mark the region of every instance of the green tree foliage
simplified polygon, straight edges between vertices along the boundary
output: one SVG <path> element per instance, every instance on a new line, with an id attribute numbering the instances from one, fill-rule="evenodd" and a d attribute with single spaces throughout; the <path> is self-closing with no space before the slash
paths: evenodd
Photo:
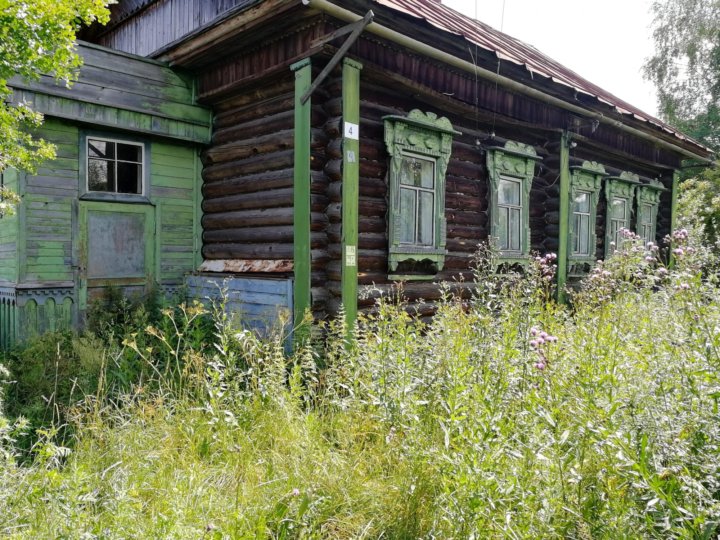
<path id="1" fill-rule="evenodd" d="M 656 52 L 645 64 L 645 76 L 654 83 L 657 89 L 661 117 L 716 151 L 720 151 L 720 0 L 655 0 L 652 6 L 654 17 L 652 26 Z M 716 244 L 720 236 L 720 170 L 716 167 L 711 169 L 688 168 L 682 172 L 683 181 L 679 207 L 682 225 L 692 230 L 708 244 Z"/>
<path id="2" fill-rule="evenodd" d="M 661 116 L 714 149 L 720 149 L 720 108 L 718 104 L 720 97 L 720 0 L 656 0 L 653 4 L 654 19 L 652 24 L 655 53 L 645 64 L 645 74 L 657 87 Z"/>
<path id="3" fill-rule="evenodd" d="M 8 80 L 16 75 L 27 80 L 37 80 L 41 74 L 50 74 L 68 86 L 76 76 L 81 61 L 75 50 L 75 33 L 82 25 L 98 21 L 104 24 L 108 19 L 107 0 L 0 0 L 0 134 L 0 172 L 7 167 L 33 171 L 41 161 L 54 157 L 54 147 L 46 141 L 32 137 L 29 130 L 42 122 L 42 116 L 33 110 L 31 103 L 9 104 L 12 93 L 8 86 Z"/>

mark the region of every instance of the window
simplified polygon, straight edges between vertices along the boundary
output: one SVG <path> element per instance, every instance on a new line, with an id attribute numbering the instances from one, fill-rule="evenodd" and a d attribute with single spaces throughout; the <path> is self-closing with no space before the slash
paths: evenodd
<path id="1" fill-rule="evenodd" d="M 646 242 L 656 242 L 656 233 L 657 215 L 661 193 L 666 190 L 658 180 L 653 180 L 648 183 L 637 186 L 637 234 Z"/>
<path id="2" fill-rule="evenodd" d="M 523 262 L 529 253 L 530 232 L 529 221 L 529 198 L 535 166 L 535 162 L 539 160 L 533 147 L 509 140 L 504 147 L 492 147 L 488 149 L 487 160 L 491 189 L 490 198 L 491 228 L 490 235 L 497 242 L 501 259 Z"/>
<path id="3" fill-rule="evenodd" d="M 573 221 L 574 239 L 572 250 L 572 255 L 587 256 L 591 255 L 591 248 L 590 235 L 591 237 L 590 220 L 591 216 L 590 209 L 590 193 L 582 191 L 578 191 L 575 195 L 573 200 L 572 217 Z"/>
<path id="4" fill-rule="evenodd" d="M 600 189 L 602 184 L 602 178 L 607 175 L 602 164 L 596 162 L 584 161 L 581 166 L 570 166 L 571 178 L 569 241 L 568 269 L 570 275 L 584 275 L 595 261 L 596 249 L 596 215 Z"/>
<path id="5" fill-rule="evenodd" d="M 614 242 L 616 246 L 620 246 L 621 242 L 620 229 L 629 229 L 628 199 L 624 197 L 614 196 L 611 200 L 609 207 L 609 234 L 612 242 Z"/>
<path id="6" fill-rule="evenodd" d="M 143 144 L 94 138 L 87 137 L 87 191 L 133 194 L 143 194 Z"/>
<path id="7" fill-rule="evenodd" d="M 400 243 L 403 245 L 432 246 L 434 242 L 435 179 L 435 161 L 416 156 L 406 154 L 402 156 L 400 168 L 400 210 L 401 222 Z"/>
<path id="8" fill-rule="evenodd" d="M 433 113 L 424 113 L 418 110 L 412 110 L 407 117 L 399 116 L 384 117 L 386 147 L 391 158 L 388 177 L 388 206 L 389 238 L 388 259 L 390 272 L 394 272 L 403 265 L 418 263 L 431 270 L 427 274 L 434 273 L 443 269 L 446 250 L 445 191 L 445 175 L 452 148 L 452 139 L 456 132 L 447 118 L 439 118 Z"/>
<path id="9" fill-rule="evenodd" d="M 147 141 L 105 133 L 93 132 L 81 133 L 80 148 L 80 164 L 81 168 L 79 186 L 81 200 L 136 203 L 149 203 L 150 145 Z"/>
<path id="10" fill-rule="evenodd" d="M 605 253 L 606 257 L 612 254 L 615 249 L 621 247 L 623 239 L 620 234 L 621 229 L 630 229 L 631 215 L 631 211 L 634 198 L 634 193 L 635 185 L 639 184 L 639 179 L 637 175 L 627 172 L 623 172 L 619 177 L 608 177 L 605 189 L 607 204 L 606 229 L 605 242 Z"/>
<path id="11" fill-rule="evenodd" d="M 498 210 L 498 231 L 497 235 L 500 250 L 519 252 L 522 250 L 522 235 L 521 231 L 523 202 L 522 201 L 522 185 L 521 181 L 505 177 L 501 177 L 499 181 L 497 206 Z"/>

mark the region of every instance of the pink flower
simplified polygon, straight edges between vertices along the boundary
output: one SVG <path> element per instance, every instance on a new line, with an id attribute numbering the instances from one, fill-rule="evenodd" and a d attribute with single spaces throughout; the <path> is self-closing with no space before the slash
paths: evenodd
<path id="1" fill-rule="evenodd" d="M 538 362 L 534 364 L 534 366 L 535 368 L 541 371 L 545 369 L 546 368 L 546 364 L 543 362 Z"/>

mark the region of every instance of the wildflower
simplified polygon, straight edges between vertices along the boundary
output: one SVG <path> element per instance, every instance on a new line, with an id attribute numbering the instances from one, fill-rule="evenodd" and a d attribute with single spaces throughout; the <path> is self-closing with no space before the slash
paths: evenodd
<path id="1" fill-rule="evenodd" d="M 681 248 L 676 248 L 672 250 L 672 253 L 677 256 L 681 256 L 684 254 L 684 250 Z"/>
<path id="2" fill-rule="evenodd" d="M 679 286 L 680 289 L 683 290 L 688 290 L 690 289 L 690 285 L 686 283 L 681 283 Z"/>
<path id="3" fill-rule="evenodd" d="M 530 331 L 530 335 L 532 336 L 536 336 L 539 332 L 539 329 L 536 327 L 531 327 Z"/>
<path id="4" fill-rule="evenodd" d="M 299 496 L 300 494 L 300 490 L 298 488 L 294 488 L 291 493 L 292 496 L 295 497 Z"/>
<path id="5" fill-rule="evenodd" d="M 646 262 L 650 263 L 654 262 L 655 259 L 651 256 L 646 256 L 645 259 Z"/>
<path id="6" fill-rule="evenodd" d="M 541 371 L 545 369 L 546 368 L 546 364 L 543 362 L 541 361 L 536 363 L 535 362 L 534 367 L 537 369 Z"/>
<path id="7" fill-rule="evenodd" d="M 531 348 L 535 348 L 539 345 L 538 340 L 531 340 L 529 343 L 529 344 Z"/>

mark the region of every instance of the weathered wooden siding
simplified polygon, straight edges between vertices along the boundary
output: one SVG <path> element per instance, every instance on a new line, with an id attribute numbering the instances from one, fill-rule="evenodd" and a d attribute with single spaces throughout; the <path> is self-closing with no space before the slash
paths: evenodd
<path id="1" fill-rule="evenodd" d="M 258 0 L 158 0 L 135 15 L 114 26 L 111 19 L 111 29 L 99 38 L 98 43 L 104 46 L 143 56 L 147 56 L 197 29 L 213 20 L 219 15 L 233 8 L 240 8 L 258 3 Z"/>
<path id="2" fill-rule="evenodd" d="M 25 101 L 32 103 L 35 110 L 48 116 L 88 122 L 95 126 L 125 129 L 143 133 L 202 143 L 209 141 L 210 131 L 210 111 L 195 103 L 194 79 L 155 61 L 105 49 L 91 44 L 81 43 L 77 49 L 84 62 L 77 81 L 69 88 L 57 82 L 50 76 L 42 76 L 39 81 L 27 82 L 15 77 L 8 82 L 13 91 L 12 102 L 19 103 Z"/>
<path id="3" fill-rule="evenodd" d="M 47 118 L 37 135 L 56 145 L 56 159 L 41 165 L 35 175 L 27 174 L 25 178 L 25 192 L 22 204 L 24 215 L 23 227 L 25 244 L 21 252 L 20 269 L 20 282 L 31 282 L 39 285 L 63 282 L 71 284 L 74 279 L 73 266 L 73 208 L 78 195 L 79 175 L 79 138 L 78 127 L 57 119 Z"/>
<path id="4" fill-rule="evenodd" d="M 196 269 L 197 255 L 200 234 L 198 227 L 199 187 L 197 152 L 194 148 L 153 141 L 151 148 L 151 199 L 156 206 L 157 248 L 157 280 L 165 288 L 181 285 L 184 275 Z"/>
<path id="5" fill-rule="evenodd" d="M 19 220 L 18 220 L 17 212 L 12 215 L 6 215 L 0 218 L 0 281 L 14 282 L 17 278 L 18 262 Z M 9 189 L 17 193 L 19 192 L 18 172 L 12 169 L 7 169 L 0 174 L 2 174 L 3 184 Z"/>
<path id="6" fill-rule="evenodd" d="M 265 333 L 270 330 L 284 331 L 288 336 L 292 326 L 293 296 L 293 287 L 292 280 L 288 278 L 275 278 L 241 277 L 229 275 L 199 275 L 188 277 L 187 282 L 189 299 L 201 299 L 210 308 L 223 307 L 228 315 L 232 316 L 235 324 Z"/>

